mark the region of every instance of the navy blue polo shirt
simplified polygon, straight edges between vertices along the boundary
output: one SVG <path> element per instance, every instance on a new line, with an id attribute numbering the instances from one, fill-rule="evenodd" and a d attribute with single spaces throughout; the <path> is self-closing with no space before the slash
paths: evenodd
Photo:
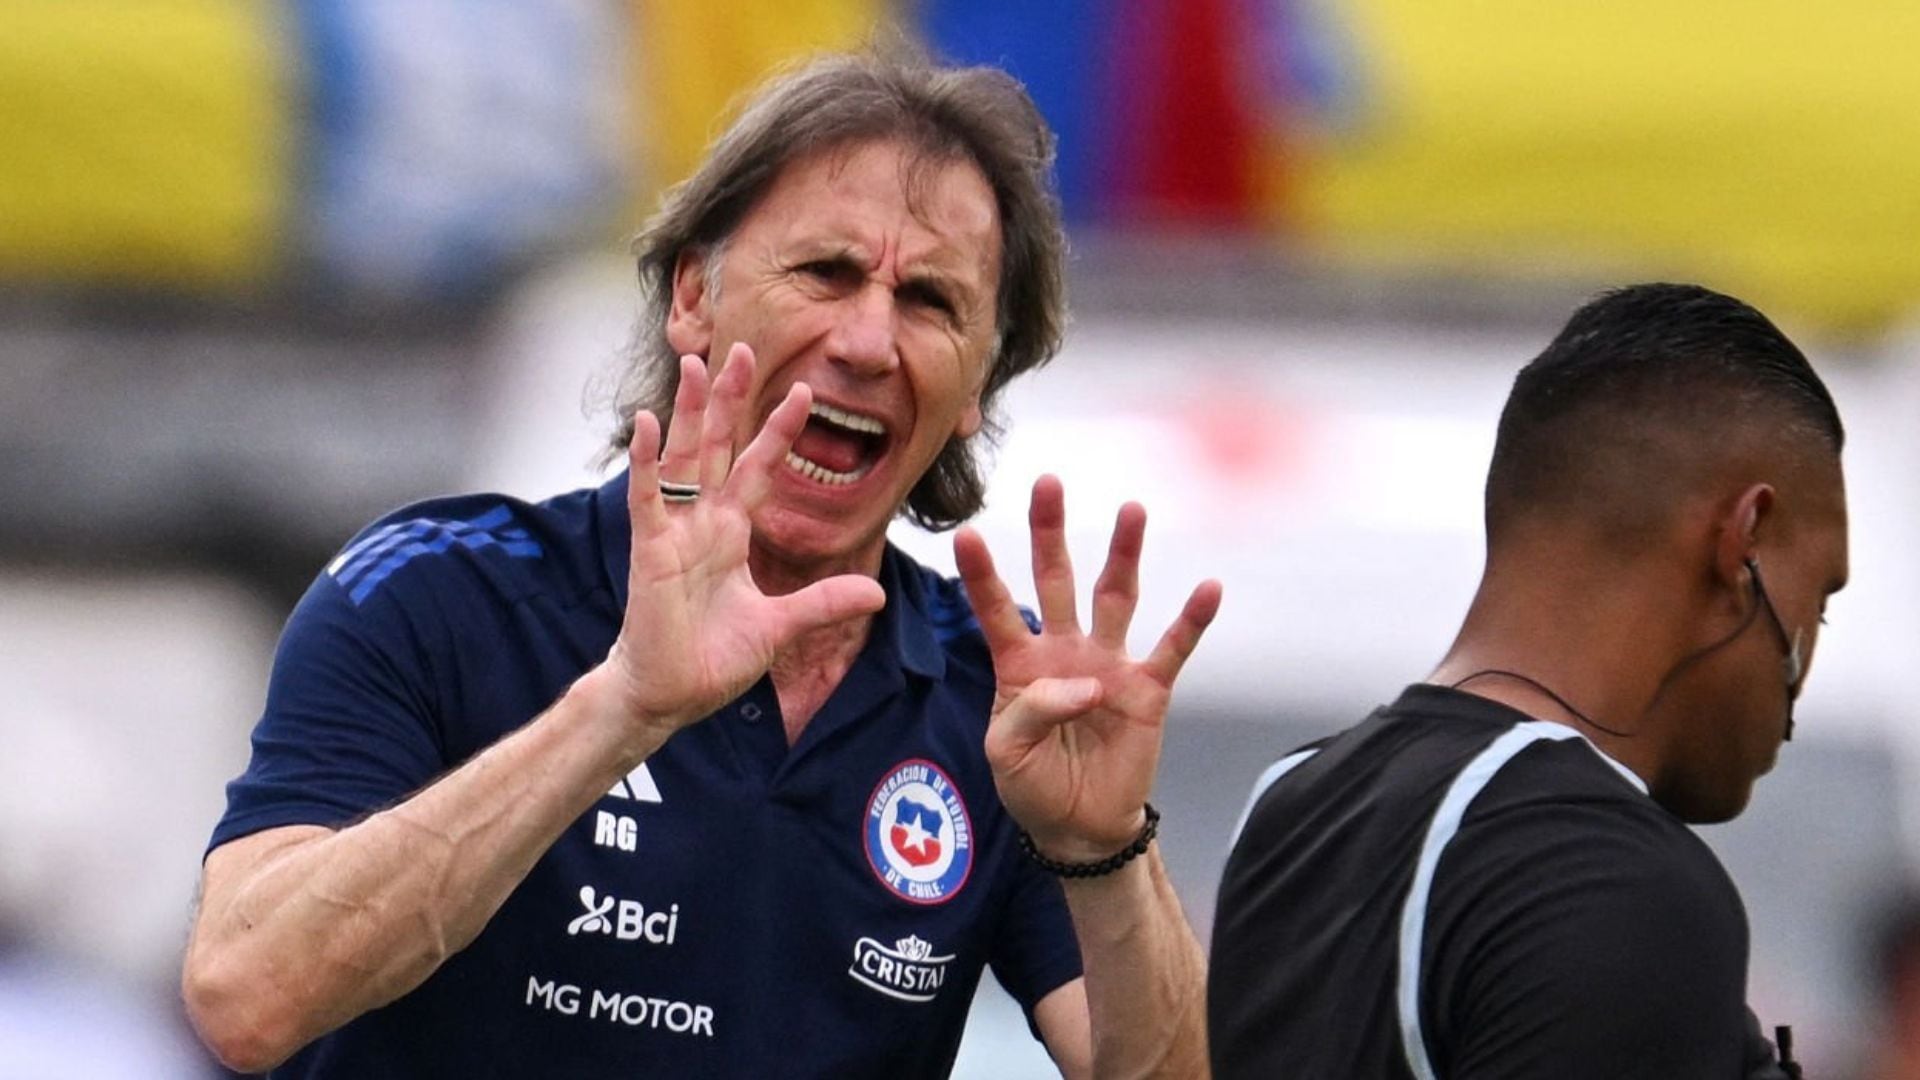
<path id="1" fill-rule="evenodd" d="M 983 738 L 994 687 L 989 654 L 960 588 L 888 547 L 880 579 L 888 599 L 850 672 L 790 749 L 769 679 L 670 740 L 563 833 L 477 938 L 413 992 L 314 1042 L 273 1075 L 304 1077 L 542 1076 L 833 1077 L 947 1075 L 984 964 L 1027 1009 L 1082 970 L 1061 887 L 1022 858 L 984 757 Z M 400 801 L 548 708 L 576 678 L 606 656 L 622 619 L 630 541 L 624 478 L 535 505 L 491 495 L 432 501 L 390 515 L 352 541 L 297 605 L 281 641 L 247 771 L 233 783 L 211 847 L 266 828 L 296 824 L 341 826 Z"/>

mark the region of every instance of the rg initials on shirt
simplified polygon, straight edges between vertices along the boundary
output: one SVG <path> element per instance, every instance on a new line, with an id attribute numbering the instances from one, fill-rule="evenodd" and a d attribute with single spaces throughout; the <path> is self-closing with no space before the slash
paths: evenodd
<path id="1" fill-rule="evenodd" d="M 596 812 L 594 843 L 599 846 L 614 848 L 624 852 L 636 851 L 637 837 L 637 822 L 631 817 L 601 810 Z"/>

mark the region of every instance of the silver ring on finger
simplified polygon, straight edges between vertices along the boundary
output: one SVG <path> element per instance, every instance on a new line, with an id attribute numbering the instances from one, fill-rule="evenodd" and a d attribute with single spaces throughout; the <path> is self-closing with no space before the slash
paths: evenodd
<path id="1" fill-rule="evenodd" d="M 660 479 L 658 485 L 662 501 L 668 503 L 690 503 L 696 500 L 701 492 L 701 485 L 697 483 L 685 483 Z"/>

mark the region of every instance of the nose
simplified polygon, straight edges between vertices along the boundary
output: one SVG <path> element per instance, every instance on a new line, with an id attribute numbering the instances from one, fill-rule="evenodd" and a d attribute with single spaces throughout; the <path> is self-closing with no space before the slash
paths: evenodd
<path id="1" fill-rule="evenodd" d="M 845 299 L 833 343 L 832 355 L 834 360 L 860 374 L 868 376 L 886 374 L 899 364 L 896 333 L 896 304 L 891 289 L 880 282 L 870 282 Z"/>

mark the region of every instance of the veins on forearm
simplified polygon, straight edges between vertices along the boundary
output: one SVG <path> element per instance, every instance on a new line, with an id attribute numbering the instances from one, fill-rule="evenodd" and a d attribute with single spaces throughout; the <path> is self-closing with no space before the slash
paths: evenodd
<path id="1" fill-rule="evenodd" d="M 1097 1076 L 1189 1077 L 1205 1074 L 1204 1022 L 1193 1015 L 1204 992 L 1205 962 L 1157 853 L 1140 870 L 1103 879 L 1068 882 L 1069 900 L 1085 953 L 1090 1004 L 1094 1004 L 1093 1031 Z"/>

